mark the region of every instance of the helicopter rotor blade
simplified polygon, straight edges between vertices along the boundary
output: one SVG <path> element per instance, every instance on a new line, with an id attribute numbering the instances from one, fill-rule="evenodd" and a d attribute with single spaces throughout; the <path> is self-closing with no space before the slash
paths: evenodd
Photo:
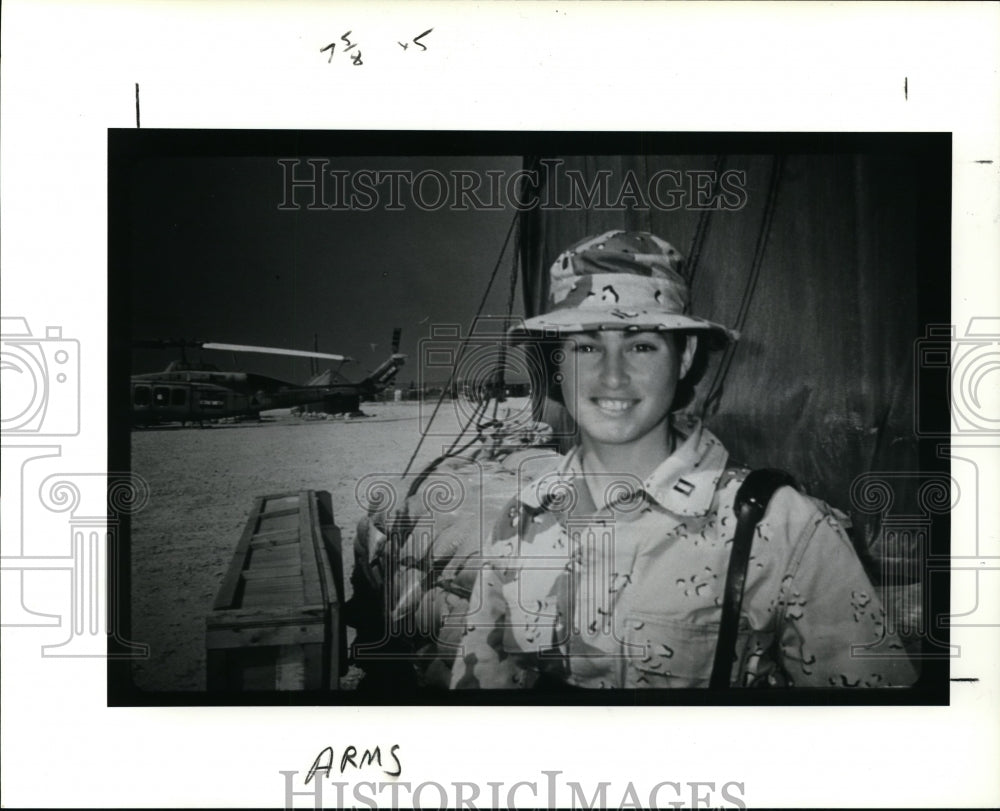
<path id="1" fill-rule="evenodd" d="M 201 348 L 209 350 L 217 350 L 266 354 L 324 359 L 343 362 L 351 360 L 351 358 L 341 355 L 308 351 L 284 349 L 280 348 L 244 345 L 209 342 L 201 343 Z"/>
<path id="2" fill-rule="evenodd" d="M 133 339 L 131 342 L 132 347 L 143 349 L 199 348 L 203 346 L 204 341 L 187 339 Z"/>

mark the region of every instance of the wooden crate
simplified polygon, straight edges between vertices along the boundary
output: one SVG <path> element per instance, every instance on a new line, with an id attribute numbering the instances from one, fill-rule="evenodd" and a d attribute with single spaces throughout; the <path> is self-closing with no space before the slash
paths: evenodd
<path id="1" fill-rule="evenodd" d="M 343 584 L 340 534 L 334 522 L 329 492 L 309 490 L 256 497 L 248 520 L 212 610 L 206 620 L 207 684 L 211 691 L 282 690 L 335 690 L 346 667 L 346 640 L 342 614 Z"/>

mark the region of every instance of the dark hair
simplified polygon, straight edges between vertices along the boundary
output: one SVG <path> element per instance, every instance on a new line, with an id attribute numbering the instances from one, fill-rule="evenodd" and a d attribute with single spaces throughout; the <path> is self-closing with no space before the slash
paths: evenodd
<path id="1" fill-rule="evenodd" d="M 565 407 L 559 373 L 560 357 L 563 351 L 563 339 L 547 338 L 534 340 L 526 346 L 526 350 L 534 359 L 533 366 L 544 375 L 544 381 L 537 381 L 543 385 L 532 387 L 541 390 L 541 394 Z M 707 341 L 699 340 L 693 361 L 686 375 L 678 381 L 677 387 L 671 407 L 671 411 L 679 410 L 690 404 L 694 398 L 695 388 L 706 370 L 708 362 Z M 683 353 L 689 335 L 698 335 L 698 331 L 669 330 L 669 334 L 674 340 L 678 353 Z"/>

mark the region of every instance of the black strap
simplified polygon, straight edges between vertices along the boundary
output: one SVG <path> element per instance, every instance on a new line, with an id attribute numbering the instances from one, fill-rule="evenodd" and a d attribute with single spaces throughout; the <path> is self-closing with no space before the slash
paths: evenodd
<path id="1" fill-rule="evenodd" d="M 735 648 L 742 600 L 755 528 L 763 516 L 774 491 L 783 486 L 796 487 L 794 479 L 785 471 L 770 469 L 759 469 L 749 473 L 737 493 L 734 508 L 737 518 L 737 526 L 734 538 L 727 572 L 719 634 L 709 686 L 713 689 L 724 689 L 729 688 L 732 668 L 736 655 Z"/>

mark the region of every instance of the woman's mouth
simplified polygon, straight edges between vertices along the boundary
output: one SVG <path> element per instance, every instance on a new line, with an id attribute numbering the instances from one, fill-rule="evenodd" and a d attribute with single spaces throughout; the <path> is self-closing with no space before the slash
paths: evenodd
<path id="1" fill-rule="evenodd" d="M 591 398 L 591 400 L 598 408 L 607 413 L 616 415 L 625 413 L 635 405 L 639 401 L 635 399 L 607 398 Z"/>

